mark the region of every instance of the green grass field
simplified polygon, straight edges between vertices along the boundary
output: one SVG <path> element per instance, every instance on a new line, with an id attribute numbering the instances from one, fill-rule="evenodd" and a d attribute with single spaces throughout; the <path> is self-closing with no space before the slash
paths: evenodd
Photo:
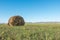
<path id="1" fill-rule="evenodd" d="M 44 24 L 25 24 L 25 26 L 9 26 L 5 24 L 0 24 L 0 40 L 60 40 L 60 24 L 58 23 L 48 23 Z"/>

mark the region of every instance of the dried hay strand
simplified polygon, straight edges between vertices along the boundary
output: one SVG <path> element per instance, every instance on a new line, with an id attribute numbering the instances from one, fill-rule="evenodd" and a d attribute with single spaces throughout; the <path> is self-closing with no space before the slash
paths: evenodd
<path id="1" fill-rule="evenodd" d="M 25 23 L 24 19 L 22 18 L 24 17 L 18 16 L 14 16 L 10 17 L 10 19 L 8 21 L 8 25 L 11 26 L 23 26 Z"/>

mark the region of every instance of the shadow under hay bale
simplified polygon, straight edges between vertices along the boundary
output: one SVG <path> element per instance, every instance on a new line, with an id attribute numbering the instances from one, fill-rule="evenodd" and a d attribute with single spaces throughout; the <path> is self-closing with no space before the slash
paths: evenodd
<path id="1" fill-rule="evenodd" d="M 14 16 L 10 17 L 10 19 L 8 21 L 8 25 L 11 26 L 23 26 L 25 23 L 24 19 L 22 18 L 24 17 L 18 16 Z"/>

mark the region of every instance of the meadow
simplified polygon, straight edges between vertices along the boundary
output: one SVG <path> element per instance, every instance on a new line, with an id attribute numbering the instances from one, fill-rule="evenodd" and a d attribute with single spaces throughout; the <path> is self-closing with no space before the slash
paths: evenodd
<path id="1" fill-rule="evenodd" d="M 60 23 L 29 23 L 31 24 L 27 23 L 23 26 L 9 26 L 6 24 L 0 24 L 0 40 L 60 40 Z"/>

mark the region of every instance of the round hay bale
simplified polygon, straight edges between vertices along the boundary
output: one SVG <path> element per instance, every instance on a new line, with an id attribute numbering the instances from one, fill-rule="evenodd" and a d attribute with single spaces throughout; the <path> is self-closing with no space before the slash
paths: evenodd
<path id="1" fill-rule="evenodd" d="M 10 19 L 8 21 L 8 25 L 11 26 L 23 26 L 25 23 L 24 19 L 22 18 L 24 17 L 18 16 L 14 16 L 10 17 Z"/>

